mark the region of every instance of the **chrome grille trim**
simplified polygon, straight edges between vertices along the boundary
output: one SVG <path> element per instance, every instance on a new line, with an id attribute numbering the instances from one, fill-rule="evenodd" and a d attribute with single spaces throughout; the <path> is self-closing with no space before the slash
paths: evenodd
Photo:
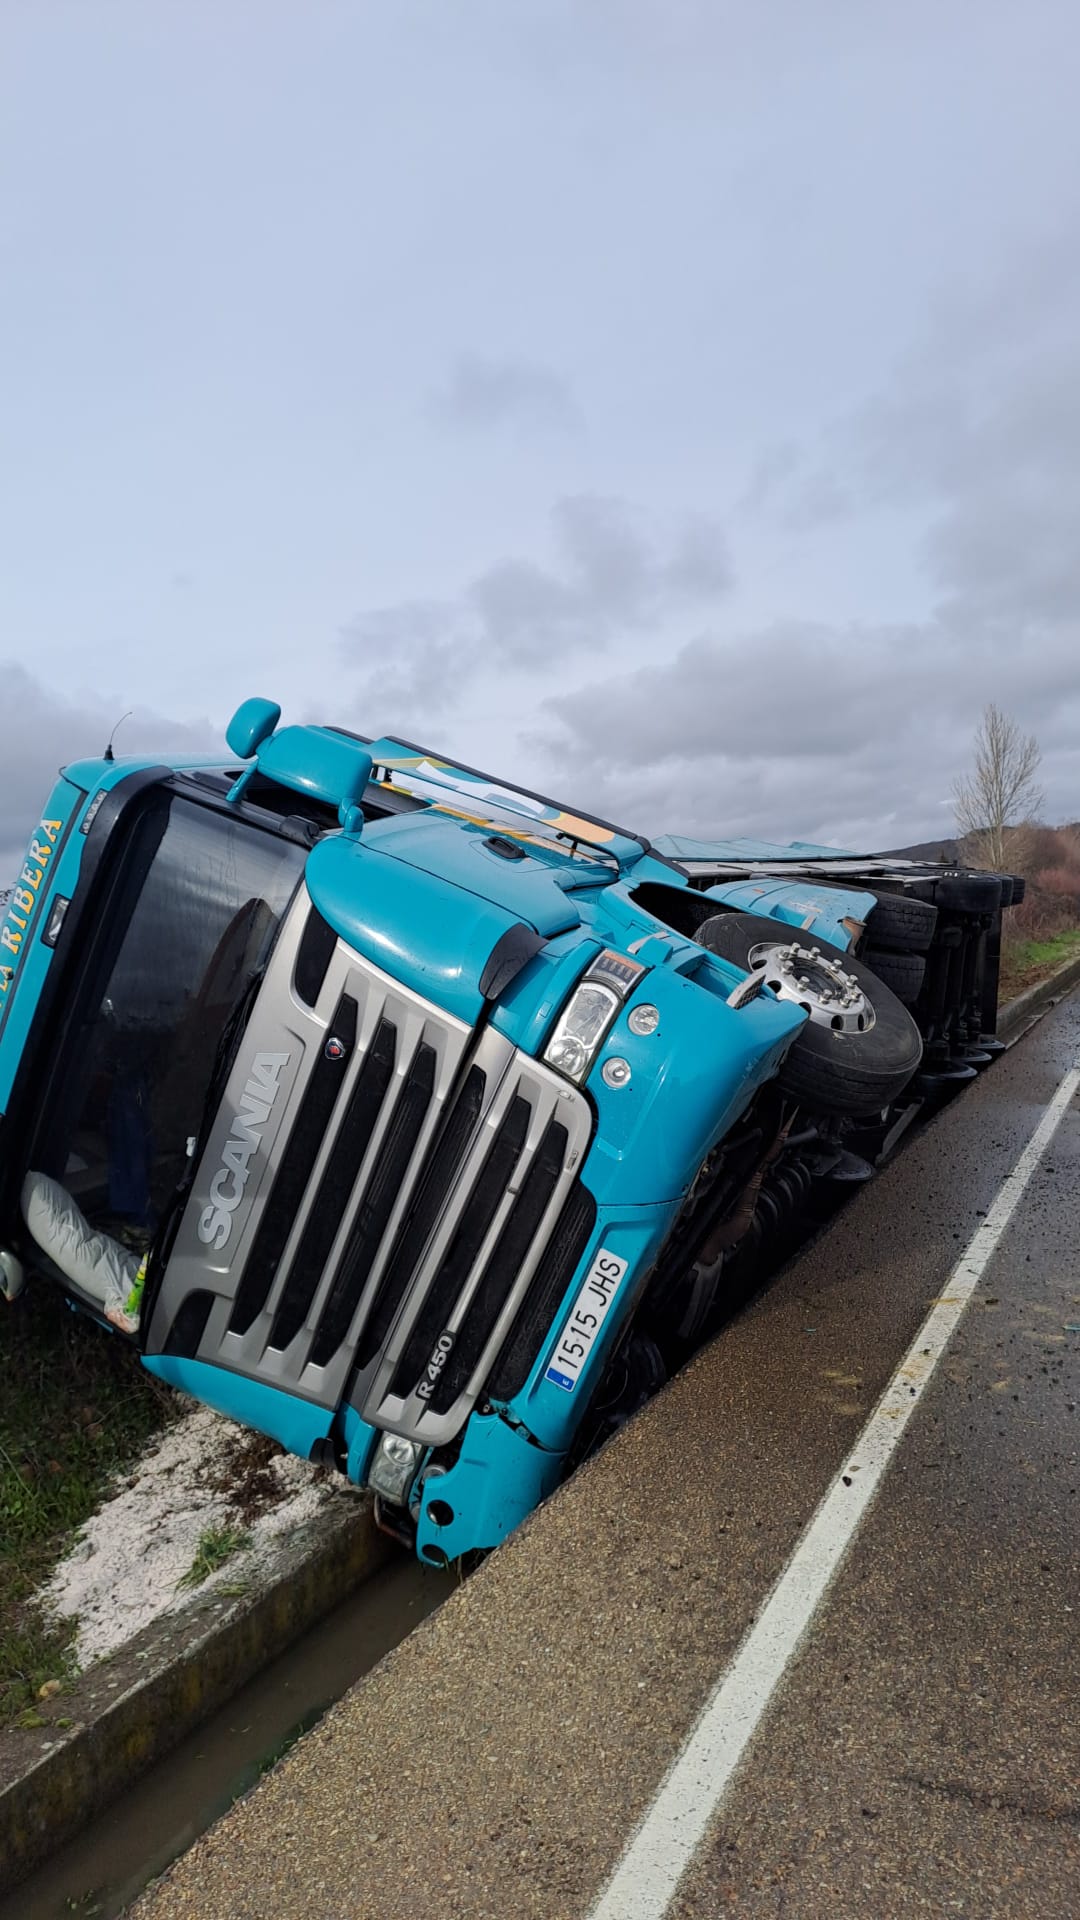
<path id="1" fill-rule="evenodd" d="M 195 1355 L 330 1408 L 347 1396 L 369 1422 L 435 1446 L 453 1437 L 474 1405 L 523 1301 L 588 1146 L 593 1118 L 585 1095 L 488 1026 L 479 1034 L 399 983 L 339 939 L 312 1008 L 293 990 L 293 970 L 311 902 L 304 888 L 279 938 L 186 1211 L 154 1311 L 150 1351 L 162 1349 L 181 1303 L 192 1290 L 210 1287 L 218 1294 Z M 346 994 L 358 1005 L 356 1039 L 272 1279 L 246 1330 L 229 1330 L 230 1313 L 313 1073 L 331 1036 L 332 1016 Z M 262 1050 L 289 1051 L 288 1090 L 272 1136 L 252 1164 L 249 1206 L 224 1254 L 213 1254 L 198 1240 L 197 1223 L 255 1055 Z M 304 1318 L 285 1348 L 268 1344 L 319 1196 L 325 1177 L 382 1021 L 396 1029 L 393 1070 L 358 1165 L 345 1185 L 338 1177 L 348 1147 L 338 1156 L 330 1202 L 341 1210 L 321 1273 L 295 1278 Z M 311 1358 L 321 1323 L 357 1232 L 372 1216 L 371 1199 L 414 1063 L 424 1047 L 434 1055 L 431 1094 L 408 1150 L 344 1336 L 321 1365 Z M 482 1282 L 485 1290 L 460 1355 L 461 1366 L 478 1350 L 467 1379 L 449 1407 L 438 1413 L 415 1391 L 391 1390 L 397 1369 L 429 1301 L 429 1316 L 439 1308 L 440 1330 L 456 1337 Z M 485 1269 L 552 1120 L 566 1131 L 562 1162 L 526 1254 L 505 1277 Z M 461 1112 L 462 1151 L 423 1244 L 400 1246 L 455 1100 L 478 1069 L 484 1076 L 481 1097 Z M 523 1139 L 509 1178 L 496 1194 L 487 1159 L 515 1100 L 529 1108 Z M 387 1321 L 375 1353 L 357 1373 L 356 1356 L 377 1305 L 376 1327 Z M 447 1289 L 447 1255 L 468 1264 Z M 383 1280 L 396 1288 L 392 1314 L 378 1297 Z M 328 1228 L 307 1235 L 322 1255 Z M 458 1231 L 473 1236 L 483 1226 L 478 1244 L 454 1243 Z M 399 1273 L 390 1266 L 399 1249 L 408 1256 Z M 290 1304 L 284 1320 L 295 1327 L 298 1311 Z"/>
<path id="2" fill-rule="evenodd" d="M 246 1334 L 227 1333 L 219 1347 L 222 1362 L 327 1404 L 339 1398 L 350 1370 L 355 1342 L 412 1199 L 413 1181 L 404 1182 L 391 1210 L 350 1333 L 329 1363 L 321 1368 L 309 1363 L 309 1351 L 348 1241 L 394 1120 L 412 1061 L 421 1045 L 429 1046 L 437 1057 L 433 1095 L 416 1141 L 413 1164 L 423 1167 L 470 1040 L 469 1028 L 425 1003 L 349 950 L 340 947 L 328 978 L 359 1000 L 361 1012 L 355 1051 L 335 1112 L 284 1249 L 280 1268 L 263 1309 Z M 393 1076 L 303 1326 L 285 1350 L 268 1345 L 275 1314 L 337 1136 L 337 1130 L 367 1056 L 380 1019 L 390 1019 L 397 1032 Z M 348 965 L 339 977 L 336 962 L 344 955 Z"/>
<path id="3" fill-rule="evenodd" d="M 449 1203 L 414 1276 L 414 1281 L 377 1363 L 360 1379 L 354 1401 L 367 1421 L 433 1445 L 442 1444 L 457 1432 L 481 1391 L 550 1236 L 591 1134 L 591 1111 L 582 1094 L 558 1076 L 502 1041 L 506 1053 L 500 1082 L 450 1196 Z M 557 1117 L 569 1135 L 563 1165 L 526 1258 L 511 1279 L 503 1302 L 466 1387 L 446 1413 L 434 1413 L 413 1390 L 403 1397 L 391 1393 L 391 1382 L 413 1327 L 473 1195 L 494 1135 L 514 1098 L 524 1097 L 531 1109 L 525 1145 L 461 1287 L 443 1321 L 444 1331 L 457 1335 L 518 1192 L 527 1175 L 549 1122 Z M 490 1033 L 482 1039 L 475 1058 L 481 1059 L 486 1041 L 499 1042 L 501 1037 Z"/>

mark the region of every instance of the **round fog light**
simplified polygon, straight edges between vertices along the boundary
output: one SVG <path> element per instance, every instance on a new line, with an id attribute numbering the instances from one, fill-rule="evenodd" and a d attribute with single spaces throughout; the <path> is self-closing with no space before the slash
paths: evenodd
<path id="1" fill-rule="evenodd" d="M 385 1500 L 394 1505 L 405 1505 L 411 1486 L 424 1451 L 423 1445 L 396 1433 L 382 1432 L 367 1473 L 367 1485 Z"/>
<path id="2" fill-rule="evenodd" d="M 602 1078 L 607 1085 L 617 1089 L 629 1084 L 631 1077 L 631 1070 L 629 1062 L 624 1058 L 616 1056 L 609 1059 L 604 1065 L 602 1071 Z"/>
<path id="3" fill-rule="evenodd" d="M 658 1008 L 651 1003 L 643 1003 L 633 1008 L 628 1017 L 628 1025 L 631 1032 L 637 1036 L 648 1036 L 655 1032 L 659 1024 L 660 1016 Z"/>
<path id="4" fill-rule="evenodd" d="M 544 1056 L 547 1062 L 568 1077 L 575 1080 L 581 1078 L 588 1063 L 588 1051 L 582 1041 L 572 1034 L 560 1034 L 550 1043 Z"/>

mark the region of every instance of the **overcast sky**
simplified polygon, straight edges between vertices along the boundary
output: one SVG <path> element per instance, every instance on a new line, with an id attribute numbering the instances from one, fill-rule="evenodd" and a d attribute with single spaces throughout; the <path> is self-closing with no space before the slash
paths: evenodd
<path id="1" fill-rule="evenodd" d="M 1040 737 L 1048 819 L 1080 816 L 1080 14 L 1074 0 L 935 0 L 868 6 L 865 0 L 432 0 L 4 0 L 0 12 L 0 746 L 3 756 L 2 882 L 62 758 L 99 751 L 124 708 L 123 750 L 213 750 L 235 703 L 254 691 L 280 700 L 287 713 L 398 733 L 643 828 L 890 844 L 951 831 L 950 786 L 989 698 Z"/>

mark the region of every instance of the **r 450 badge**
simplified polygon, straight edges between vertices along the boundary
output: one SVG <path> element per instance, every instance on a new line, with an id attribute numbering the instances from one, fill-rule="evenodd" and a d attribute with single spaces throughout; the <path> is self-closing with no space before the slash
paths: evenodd
<path id="1" fill-rule="evenodd" d="M 418 1398 L 426 1401 L 430 1400 L 454 1345 L 455 1335 L 447 1330 L 439 1336 L 425 1369 L 415 1390 Z"/>

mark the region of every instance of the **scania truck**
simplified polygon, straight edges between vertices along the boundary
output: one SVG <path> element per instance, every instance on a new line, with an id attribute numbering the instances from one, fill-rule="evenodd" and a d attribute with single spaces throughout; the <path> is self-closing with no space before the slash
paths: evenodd
<path id="1" fill-rule="evenodd" d="M 436 1565 L 496 1544 L 655 1388 L 712 1325 L 768 1242 L 815 1191 L 867 1177 L 909 1123 L 993 1058 L 999 923 L 1019 881 L 816 846 L 646 838 L 392 738 L 368 739 L 332 725 L 282 725 L 279 706 L 253 697 L 233 716 L 220 759 L 180 765 L 95 757 L 67 766 L 43 808 L 0 924 L 0 1276 L 11 1297 L 31 1270 L 131 1345 L 156 1377 L 374 1490 L 379 1521 Z"/>

